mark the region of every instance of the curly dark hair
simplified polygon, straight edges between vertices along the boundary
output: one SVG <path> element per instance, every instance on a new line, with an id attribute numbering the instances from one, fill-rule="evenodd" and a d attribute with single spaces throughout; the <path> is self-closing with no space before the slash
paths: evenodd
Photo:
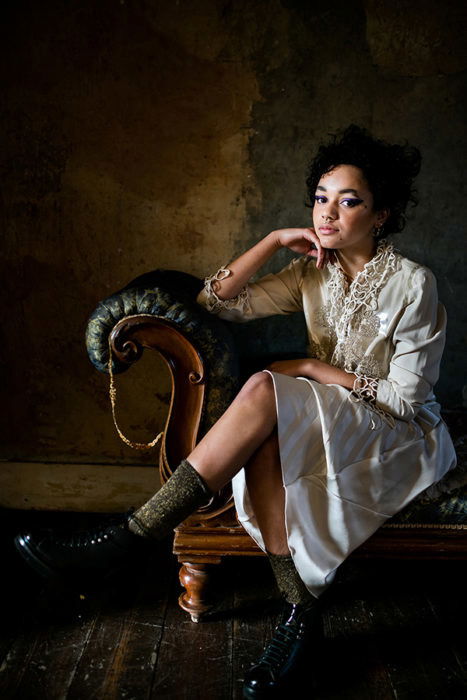
<path id="1" fill-rule="evenodd" d="M 308 169 L 306 184 L 311 207 L 313 207 L 316 188 L 322 175 L 329 172 L 338 165 L 346 164 L 355 166 L 361 169 L 373 195 L 375 212 L 387 208 L 390 213 L 384 225 L 384 232 L 380 237 L 399 232 L 404 228 L 406 221 L 405 211 L 409 203 L 414 207 L 418 202 L 413 182 L 420 169 L 421 155 L 418 149 L 406 143 L 402 145 L 390 144 L 372 137 L 367 130 L 352 123 L 345 131 L 334 134 L 329 142 L 320 146 Z"/>

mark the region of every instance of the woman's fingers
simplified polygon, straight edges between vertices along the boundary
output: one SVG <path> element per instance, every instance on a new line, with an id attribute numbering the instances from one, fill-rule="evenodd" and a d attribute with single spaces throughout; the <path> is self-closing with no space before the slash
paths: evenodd
<path id="1" fill-rule="evenodd" d="M 310 228 L 306 230 L 310 233 L 307 237 L 310 242 L 312 242 L 315 247 L 310 249 L 307 254 L 316 258 L 316 265 L 318 269 L 322 269 L 326 262 L 326 250 L 322 247 L 319 239 L 314 229 Z"/>
<path id="2" fill-rule="evenodd" d="M 316 257 L 316 267 L 321 270 L 332 257 L 329 251 L 322 247 L 318 236 L 313 228 L 297 228 L 295 229 L 283 229 L 278 231 L 280 243 L 284 246 L 295 252 L 312 257 Z"/>

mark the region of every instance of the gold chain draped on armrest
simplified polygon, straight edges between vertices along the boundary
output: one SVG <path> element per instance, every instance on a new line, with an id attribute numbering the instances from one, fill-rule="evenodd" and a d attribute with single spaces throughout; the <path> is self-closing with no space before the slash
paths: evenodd
<path id="1" fill-rule="evenodd" d="M 140 443 L 129 440 L 122 432 L 117 422 L 116 415 L 116 398 L 117 394 L 114 376 L 112 366 L 112 351 L 110 335 L 109 333 L 109 353 L 108 368 L 110 380 L 109 393 L 111 405 L 113 421 L 118 434 L 122 441 L 130 447 L 139 450 L 148 450 L 155 446 L 163 436 L 163 432 L 161 432 L 149 443 Z"/>

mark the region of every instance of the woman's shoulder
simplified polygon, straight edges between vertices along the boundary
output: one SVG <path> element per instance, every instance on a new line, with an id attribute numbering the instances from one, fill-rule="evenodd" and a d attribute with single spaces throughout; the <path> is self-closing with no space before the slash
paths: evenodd
<path id="1" fill-rule="evenodd" d="M 437 281 L 435 276 L 431 269 L 424 265 L 403 255 L 399 252 L 396 252 L 397 268 L 395 272 L 388 280 L 387 290 L 391 299 L 398 300 L 396 303 L 405 307 L 410 304 L 417 308 L 426 308 L 435 309 L 438 305 L 438 296 Z"/>
<path id="2" fill-rule="evenodd" d="M 401 254 L 399 251 L 394 251 L 398 262 L 397 270 L 409 286 L 410 287 L 418 287 L 428 285 L 436 285 L 436 278 L 431 269 L 424 265 Z"/>

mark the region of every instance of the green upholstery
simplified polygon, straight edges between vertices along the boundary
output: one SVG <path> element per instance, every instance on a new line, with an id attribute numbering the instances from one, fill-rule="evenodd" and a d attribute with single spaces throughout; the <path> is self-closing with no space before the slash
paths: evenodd
<path id="1" fill-rule="evenodd" d="M 122 289 L 99 303 L 89 319 L 86 334 L 86 344 L 90 360 L 99 371 L 108 372 L 108 337 L 114 326 L 125 317 L 140 314 L 147 314 L 161 317 L 175 324 L 186 335 L 201 354 L 206 365 L 208 378 L 207 384 L 206 403 L 201 426 L 201 434 L 205 433 L 227 408 L 238 391 L 240 379 L 239 364 L 233 338 L 228 326 L 196 304 L 195 299 L 203 283 L 192 276 L 181 272 L 166 270 L 157 270 L 135 279 Z M 112 368 L 115 373 L 121 373 L 130 366 L 114 360 Z"/>

